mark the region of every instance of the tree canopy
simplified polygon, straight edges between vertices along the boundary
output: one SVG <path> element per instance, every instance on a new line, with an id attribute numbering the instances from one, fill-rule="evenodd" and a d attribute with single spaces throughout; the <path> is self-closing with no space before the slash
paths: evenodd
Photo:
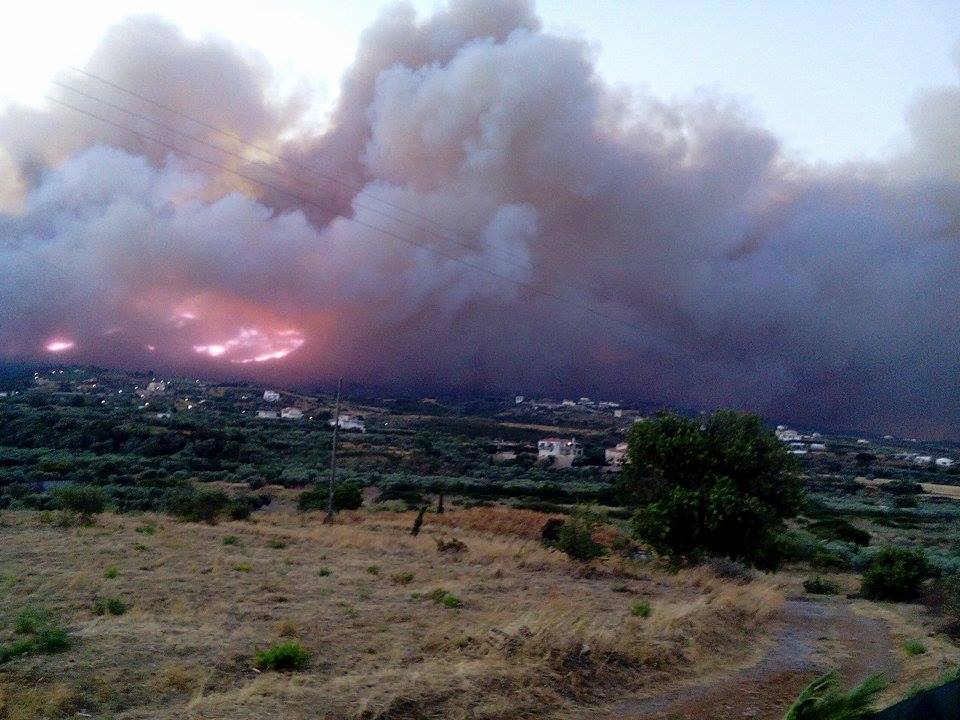
<path id="1" fill-rule="evenodd" d="M 635 535 L 659 552 L 677 559 L 689 559 L 705 554 L 725 556 L 765 568 L 777 564 L 776 537 L 784 519 L 795 515 L 802 500 L 801 482 L 793 459 L 771 431 L 766 429 L 758 416 L 720 410 L 707 419 L 684 417 L 667 412 L 633 426 L 628 443 L 629 463 L 624 469 L 619 490 L 623 501 L 637 508 L 633 521 Z"/>

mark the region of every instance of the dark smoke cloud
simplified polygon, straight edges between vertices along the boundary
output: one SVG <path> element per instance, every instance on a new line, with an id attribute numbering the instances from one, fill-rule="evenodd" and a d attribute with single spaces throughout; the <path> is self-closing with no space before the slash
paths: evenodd
<path id="1" fill-rule="evenodd" d="M 6 172 L 10 213 L 0 216 L 0 352 L 10 357 L 45 357 L 44 344 L 59 338 L 77 342 L 64 357 L 295 381 L 326 381 L 340 373 L 368 386 L 458 390 L 538 390 L 660 400 L 695 406 L 732 405 L 807 424 L 955 434 L 960 426 L 960 338 L 956 305 L 960 283 L 960 87 L 930 92 L 908 110 L 911 148 L 889 162 L 810 167 L 787 159 L 778 140 L 725 97 L 703 97 L 681 104 L 609 89 L 596 74 L 591 51 L 583 42 L 542 31 L 530 1 L 458 0 L 422 20 L 405 4 L 388 9 L 364 34 L 327 128 L 310 135 L 299 124 L 306 99 L 278 100 L 267 63 L 216 41 L 192 41 L 155 18 L 134 18 L 111 31 L 87 68 L 337 179 L 333 183 L 233 145 L 238 159 L 73 97 L 72 101 L 274 185 L 268 189 L 52 105 L 46 112 L 13 109 L 0 119 L 0 172 Z M 225 144 L 224 137 L 68 74 L 68 83 L 204 139 Z M 374 230 L 372 224 L 418 245 Z"/>

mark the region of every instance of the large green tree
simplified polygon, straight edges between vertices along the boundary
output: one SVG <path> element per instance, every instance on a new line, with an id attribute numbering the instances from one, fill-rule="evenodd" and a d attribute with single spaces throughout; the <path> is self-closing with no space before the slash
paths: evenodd
<path id="1" fill-rule="evenodd" d="M 777 565 L 778 557 L 776 538 L 785 518 L 795 515 L 803 499 L 800 479 L 793 458 L 770 430 L 765 429 L 759 417 L 722 410 L 707 419 L 689 418 L 665 412 L 633 426 L 629 439 L 629 463 L 624 469 L 619 489 L 623 500 L 637 509 L 632 523 L 636 536 L 660 553 L 685 561 L 704 555 L 725 556 L 764 568 Z"/>

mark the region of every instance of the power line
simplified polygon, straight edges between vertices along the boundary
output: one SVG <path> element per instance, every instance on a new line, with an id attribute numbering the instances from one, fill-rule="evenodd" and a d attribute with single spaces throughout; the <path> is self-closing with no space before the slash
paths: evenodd
<path id="1" fill-rule="evenodd" d="M 177 129 L 169 125 L 123 106 L 98 97 L 59 81 L 53 79 L 52 84 L 90 100 L 148 123 L 181 137 L 200 144 L 244 162 L 249 162 L 247 157 L 216 144 Z M 446 236 L 395 217 L 375 208 L 353 201 L 354 206 L 373 213 L 392 221 L 405 224 L 416 229 L 420 229 L 472 252 L 483 252 L 484 248 L 479 248 L 472 244 L 460 241 L 455 238 Z M 533 270 L 533 264 L 513 253 L 502 253 L 487 250 L 491 253 L 508 262 L 520 262 L 529 269 Z M 289 179 L 287 175 L 272 167 L 258 161 L 256 164 L 285 182 Z M 297 177 L 292 178 L 309 189 L 309 184 Z M 255 149 L 259 149 L 251 145 Z"/>
<path id="2" fill-rule="evenodd" d="M 188 121 L 229 138 L 272 158 L 301 169 L 323 180 L 337 184 L 355 193 L 364 195 L 368 198 L 433 226 L 439 230 L 423 229 L 448 241 L 460 244 L 463 242 L 455 238 L 460 234 L 427 216 L 370 193 L 364 184 L 350 182 L 322 172 L 317 169 L 253 143 L 234 133 L 178 110 L 100 76 L 75 66 L 67 66 L 70 70 Z M 516 260 L 525 261 L 519 254 L 509 253 Z M 64 86 L 78 93 L 85 94 L 69 86 Z M 55 80 L 55 84 L 63 85 Z"/>
<path id="3" fill-rule="evenodd" d="M 643 329 L 628 322 L 609 316 L 593 307 L 574 301 L 524 281 L 446 253 L 432 246 L 424 244 L 393 231 L 356 218 L 342 217 L 343 221 L 352 223 L 380 233 L 404 243 L 427 251 L 471 269 L 529 290 L 546 298 L 593 315 L 603 320 L 637 332 L 643 333 Z M 269 183 L 183 149 L 173 144 L 154 137 L 46 94 L 45 99 L 88 117 L 128 132 L 143 139 L 167 148 L 174 152 L 217 168 L 227 173 L 270 189 L 305 203 L 323 209 L 319 201 L 303 196 L 286 188 Z"/>

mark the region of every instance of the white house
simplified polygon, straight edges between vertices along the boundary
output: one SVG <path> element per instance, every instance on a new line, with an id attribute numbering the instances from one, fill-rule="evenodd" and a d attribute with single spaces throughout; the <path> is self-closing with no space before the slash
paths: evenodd
<path id="1" fill-rule="evenodd" d="M 623 414 L 623 410 L 618 408 L 613 410 L 613 414 L 615 418 L 622 418 Z"/>
<path id="2" fill-rule="evenodd" d="M 628 446 L 626 442 L 617 444 L 614 448 L 605 448 L 605 459 L 608 465 L 620 466 L 624 465 L 627 461 Z"/>
<path id="3" fill-rule="evenodd" d="M 583 449 L 576 439 L 566 439 L 552 437 L 543 439 L 538 442 L 538 460 L 542 462 L 553 457 L 553 468 L 568 468 L 572 466 L 573 461 L 583 455 Z"/>
<path id="4" fill-rule="evenodd" d="M 362 433 L 365 432 L 365 424 L 359 417 L 351 414 L 341 413 L 338 417 L 338 421 L 336 422 L 332 419 L 328 421 L 328 425 L 331 427 L 338 425 L 341 430 L 355 430 Z"/>
<path id="5" fill-rule="evenodd" d="M 257 410 L 257 418 L 270 419 L 279 419 L 280 415 L 279 411 L 273 410 Z"/>
<path id="6" fill-rule="evenodd" d="M 822 443 L 812 443 L 808 446 L 810 451 L 822 452 L 827 450 L 826 444 Z"/>
<path id="7" fill-rule="evenodd" d="M 280 399 L 280 393 L 276 391 L 270 390 L 266 390 L 263 394 L 263 400 L 267 402 L 278 402 Z"/>
<path id="8" fill-rule="evenodd" d="M 522 404 L 525 398 L 523 395 L 516 395 L 515 398 L 515 404 Z"/>
<path id="9" fill-rule="evenodd" d="M 783 425 L 778 425 L 775 433 L 777 438 L 783 442 L 795 442 L 800 440 L 801 436 L 797 431 L 790 429 Z"/>
<path id="10" fill-rule="evenodd" d="M 289 419 L 293 419 L 297 420 L 302 419 L 303 413 L 300 409 L 293 407 L 286 407 L 281 410 L 280 414 L 282 418 Z"/>
<path id="11" fill-rule="evenodd" d="M 950 458 L 946 457 L 940 457 L 935 460 L 935 464 L 939 467 L 943 467 L 945 468 L 954 466 L 954 460 Z"/>
<path id="12" fill-rule="evenodd" d="M 933 457 L 929 455 L 917 455 L 913 458 L 913 462 L 918 465 L 930 465 L 933 461 Z"/>

